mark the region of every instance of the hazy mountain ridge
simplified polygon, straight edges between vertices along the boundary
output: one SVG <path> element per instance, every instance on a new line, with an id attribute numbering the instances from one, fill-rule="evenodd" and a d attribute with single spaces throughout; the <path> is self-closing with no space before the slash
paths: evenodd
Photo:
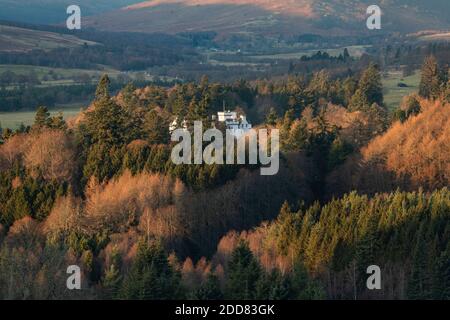
<path id="1" fill-rule="evenodd" d="M 349 0 L 345 1 L 329 0 L 325 1 L 301 0 L 284 0 L 280 1 L 264 0 L 152 0 L 138 3 L 94 17 L 88 20 L 88 25 L 102 29 L 125 31 L 178 33 L 187 32 L 215 31 L 221 34 L 228 34 L 232 33 L 243 34 L 251 33 L 264 35 L 277 34 L 298 34 L 312 32 L 320 34 L 333 35 L 364 33 L 368 31 L 365 26 L 366 9 L 373 2 L 364 0 Z M 450 29 L 450 21 L 446 13 L 450 7 L 450 3 L 440 0 L 422 1 L 384 0 L 379 4 L 383 11 L 383 31 L 409 33 L 427 29 Z"/>
<path id="2" fill-rule="evenodd" d="M 51 24 L 60 23 L 66 20 L 67 16 L 66 11 L 67 7 L 74 4 L 80 6 L 83 15 L 92 15 L 120 8 L 136 2 L 136 0 L 76 0 L 78 1 L 68 0 L 0 0 L 0 20 L 16 21 L 39 24 Z"/>

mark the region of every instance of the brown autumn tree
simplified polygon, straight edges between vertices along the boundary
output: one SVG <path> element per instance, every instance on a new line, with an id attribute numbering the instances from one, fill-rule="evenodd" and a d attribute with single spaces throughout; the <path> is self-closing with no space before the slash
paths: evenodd
<path id="1" fill-rule="evenodd" d="M 57 199 L 49 215 L 46 219 L 44 223 L 43 229 L 50 241 L 56 241 L 68 236 L 72 233 L 81 233 L 85 231 L 85 228 L 83 224 L 83 214 L 84 216 L 81 200 L 70 195 L 68 196 Z"/>
<path id="2" fill-rule="evenodd" d="M 27 142 L 28 147 L 25 153 L 25 166 L 34 176 L 41 174 L 44 179 L 62 182 L 63 181 L 71 181 L 76 170 L 75 149 L 71 138 L 64 132 L 60 130 L 43 130 L 30 136 Z"/>
<path id="3" fill-rule="evenodd" d="M 145 226 L 145 218 L 152 219 L 151 232 L 160 235 L 166 232 L 173 234 L 180 225 L 178 221 L 177 210 L 172 206 L 177 202 L 178 193 L 183 188 L 177 180 L 162 175 L 145 173 L 139 174 L 134 176 L 127 170 L 123 175 L 113 180 L 102 186 L 92 187 L 86 192 L 86 218 L 87 224 L 92 232 L 104 230 L 108 230 L 114 233 L 126 231 L 129 227 L 138 223 L 142 215 L 146 213 L 142 221 L 142 230 L 148 230 Z"/>
<path id="4" fill-rule="evenodd" d="M 396 122 L 382 135 L 377 137 L 361 150 L 361 154 L 350 157 L 345 163 L 330 174 L 327 180 L 327 197 L 337 196 L 355 189 L 362 193 L 390 192 L 400 187 L 405 190 L 416 190 L 421 187 L 428 191 L 450 185 L 450 146 L 448 142 L 450 138 L 450 105 L 441 101 L 432 101 L 419 99 L 421 113 L 414 117 L 407 119 L 404 123 Z"/>

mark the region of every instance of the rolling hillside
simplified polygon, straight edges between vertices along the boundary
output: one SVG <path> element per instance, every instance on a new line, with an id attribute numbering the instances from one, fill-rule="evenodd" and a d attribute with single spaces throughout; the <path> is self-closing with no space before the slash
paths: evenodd
<path id="1" fill-rule="evenodd" d="M 80 0 L 76 1 L 66 0 L 23 0 L 19 1 L 15 0 L 0 0 L 0 20 L 16 21 L 28 23 L 43 24 L 52 24 L 64 22 L 67 16 L 66 9 L 70 5 L 75 4 L 81 6 L 83 16 L 89 15 L 98 14 L 99 13 L 116 9 L 137 2 L 136 0 Z"/>
<path id="2" fill-rule="evenodd" d="M 279 1 L 263 0 L 154 0 L 139 3 L 90 18 L 86 24 L 100 29 L 120 31 L 161 32 L 171 33 L 188 32 L 215 31 L 221 34 L 260 34 L 264 35 L 279 34 L 292 34 L 315 33 L 327 35 L 344 35 L 368 32 L 365 27 L 366 9 L 373 2 L 362 0 L 350 0 L 344 1 L 330 0 L 326 1 L 298 0 L 283 0 Z M 383 31 L 397 31 L 407 33 L 428 29 L 444 30 L 450 28 L 450 21 L 446 13 L 450 7 L 450 2 L 439 0 L 422 1 L 384 0 L 380 5 L 383 11 Z"/>
<path id="3" fill-rule="evenodd" d="M 95 42 L 87 41 L 71 35 L 67 35 L 50 32 L 21 28 L 12 26 L 0 25 L 0 51 L 7 51 L 12 52 L 27 51 L 35 49 L 49 50 L 60 47 L 74 47 L 81 46 L 85 44 L 94 46 Z"/>

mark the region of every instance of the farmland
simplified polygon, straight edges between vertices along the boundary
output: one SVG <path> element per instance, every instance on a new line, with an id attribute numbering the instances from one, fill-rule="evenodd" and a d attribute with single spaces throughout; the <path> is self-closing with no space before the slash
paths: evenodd
<path id="1" fill-rule="evenodd" d="M 417 71 L 412 75 L 405 77 L 404 78 L 401 71 L 390 71 L 383 79 L 384 97 L 384 101 L 390 111 L 398 107 L 403 97 L 412 93 L 417 92 L 419 88 L 420 78 L 420 73 L 421 72 Z M 399 86 L 400 83 L 407 86 Z"/>

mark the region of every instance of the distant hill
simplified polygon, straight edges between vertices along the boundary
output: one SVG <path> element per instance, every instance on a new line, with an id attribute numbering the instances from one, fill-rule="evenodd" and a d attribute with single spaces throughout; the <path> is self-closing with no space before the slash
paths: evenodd
<path id="1" fill-rule="evenodd" d="M 0 25 L 0 52 L 10 51 L 27 51 L 35 49 L 49 50 L 60 47 L 74 47 L 81 46 L 85 44 L 94 46 L 95 42 L 84 40 L 72 35 L 62 34 L 52 32 L 42 31 L 12 26 Z"/>
<path id="2" fill-rule="evenodd" d="M 314 33 L 328 35 L 348 35 L 367 32 L 365 25 L 367 7 L 374 2 L 366 0 L 259 0 L 153 0 L 139 3 L 90 18 L 87 23 L 96 28 L 119 31 L 160 32 L 172 33 L 187 32 L 214 31 L 224 35 L 235 34 L 243 36 L 251 34 L 276 35 Z M 380 5 L 383 11 L 383 31 L 395 31 L 406 33 L 432 29 L 437 30 L 446 30 L 450 28 L 450 19 L 448 15 L 450 11 L 450 2 L 446 0 L 431 0 L 425 1 L 411 0 L 383 0 Z"/>
<path id="3" fill-rule="evenodd" d="M 93 15 L 112 10 L 138 2 L 138 0 L 76 0 L 78 1 L 69 0 L 0 0 L 0 20 L 16 21 L 28 23 L 41 24 L 54 24 L 64 22 L 67 17 L 66 10 L 69 5 L 75 4 L 80 6 L 83 15 Z"/>

